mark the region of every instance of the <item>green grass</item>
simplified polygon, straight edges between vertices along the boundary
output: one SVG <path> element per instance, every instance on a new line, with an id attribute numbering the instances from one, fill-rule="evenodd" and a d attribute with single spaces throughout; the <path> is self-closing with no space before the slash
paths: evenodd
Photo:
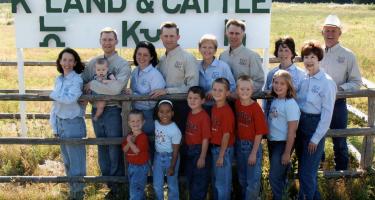
<path id="1" fill-rule="evenodd" d="M 321 25 L 328 14 L 334 13 L 340 16 L 344 27 L 341 42 L 356 54 L 363 77 L 375 82 L 375 38 L 375 18 L 374 5 L 347 5 L 325 4 L 286 4 L 274 3 L 272 8 L 271 41 L 270 51 L 272 55 L 274 42 L 279 36 L 289 35 L 294 38 L 299 48 L 305 40 L 312 39 L 323 41 L 320 33 Z M 48 159 L 55 160 L 61 160 L 58 146 L 48 146 L 0 145 L 0 175 L 60 175 L 58 174 L 50 174 L 40 169 L 39 165 Z M 348 179 L 328 180 L 320 179 L 320 187 L 325 199 L 375 199 L 374 187 L 375 183 L 374 175 L 359 179 Z M 68 191 L 66 184 L 0 184 L 0 199 L 14 199 L 15 193 L 19 199 L 65 199 Z M 0 4 L 0 61 L 16 61 L 15 32 L 12 15 L 10 11 L 10 4 Z M 52 89 L 54 79 L 57 74 L 55 67 L 25 67 L 25 80 L 27 89 Z M 0 89 L 18 89 L 17 67 L 8 67 L 0 67 Z M 50 49 L 24 49 L 25 60 L 53 61 L 61 49 L 57 48 Z M 47 120 L 28 120 L 27 124 L 29 131 L 29 136 L 36 137 L 52 137 L 50 128 Z M 0 120 L 0 137 L 10 136 L 15 137 L 19 131 L 19 120 Z M 87 154 L 87 175 L 99 175 L 99 170 L 97 164 L 97 147 L 88 145 Z M 102 199 L 107 189 L 103 184 L 89 184 L 86 189 L 87 199 Z M 27 102 L 27 112 L 40 113 L 49 113 L 51 102 Z M 266 153 L 264 157 L 263 179 L 263 199 L 271 199 L 270 188 L 267 183 L 268 171 L 268 161 Z M 18 102 L 0 102 L 0 112 L 7 113 L 13 113 L 18 111 Z M 96 55 L 101 53 L 101 49 L 77 49 L 84 61 Z M 349 102 L 367 114 L 367 99 L 363 98 L 349 99 Z M 329 139 L 326 144 L 328 162 L 324 168 L 333 169 L 333 161 L 332 144 Z M 367 126 L 360 120 L 350 115 L 350 127 L 356 127 Z M 119 49 L 119 54 L 130 61 L 132 57 L 132 49 Z M 360 150 L 363 137 L 349 137 L 349 141 Z M 88 137 L 94 137 L 90 121 L 86 121 L 88 128 Z M 289 194 L 294 195 L 296 190 L 293 183 Z M 200 57 L 197 50 L 189 49 L 195 56 Z M 351 168 L 357 167 L 358 163 L 351 161 Z M 163 52 L 160 48 L 159 55 Z"/>

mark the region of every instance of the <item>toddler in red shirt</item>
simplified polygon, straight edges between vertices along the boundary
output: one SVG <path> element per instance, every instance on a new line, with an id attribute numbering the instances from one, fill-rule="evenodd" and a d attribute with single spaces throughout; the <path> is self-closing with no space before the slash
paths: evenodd
<path id="1" fill-rule="evenodd" d="M 149 156 L 149 145 L 147 135 L 142 131 L 142 127 L 145 122 L 143 112 L 138 110 L 132 110 L 128 116 L 128 124 L 131 130 L 131 133 L 129 133 L 122 143 L 122 148 L 125 154 L 125 157 L 129 164 L 128 167 L 129 191 L 130 199 L 145 199 L 144 189 L 147 183 L 147 175 L 149 168 L 148 164 Z"/>

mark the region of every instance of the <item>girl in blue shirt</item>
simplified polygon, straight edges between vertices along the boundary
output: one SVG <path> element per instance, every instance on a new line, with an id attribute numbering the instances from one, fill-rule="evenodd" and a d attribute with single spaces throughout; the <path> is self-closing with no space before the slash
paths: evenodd
<path id="1" fill-rule="evenodd" d="M 287 185 L 287 173 L 290 166 L 290 156 L 291 156 L 297 129 L 300 112 L 297 102 L 295 101 L 296 93 L 290 73 L 281 69 L 274 74 L 272 80 L 272 90 L 271 94 L 274 98 L 271 103 L 268 115 L 268 123 L 269 129 L 268 142 L 270 165 L 270 173 L 269 178 L 274 200 L 281 200 Z"/>
<path id="2" fill-rule="evenodd" d="M 84 118 L 84 107 L 79 104 L 78 100 L 82 93 L 83 81 L 79 74 L 83 71 L 84 67 L 78 54 L 74 49 L 67 48 L 59 53 L 56 63 L 58 72 L 61 73 L 56 79 L 54 88 L 49 97 L 54 100 L 52 107 L 50 118 L 50 122 L 52 126 L 55 137 L 64 138 L 81 138 L 86 137 L 86 128 Z M 85 145 L 77 145 L 61 144 L 60 146 L 65 169 L 67 176 L 86 176 L 86 154 Z M 84 183 L 69 183 L 70 187 L 70 192 L 69 199 L 83 199 L 84 193 L 83 191 L 84 187 Z"/>

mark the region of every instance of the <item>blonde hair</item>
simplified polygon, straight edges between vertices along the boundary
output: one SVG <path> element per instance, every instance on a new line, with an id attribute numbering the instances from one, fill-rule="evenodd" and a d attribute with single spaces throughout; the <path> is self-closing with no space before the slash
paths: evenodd
<path id="1" fill-rule="evenodd" d="M 215 35 L 210 34 L 207 34 L 203 35 L 200 39 L 200 40 L 198 44 L 199 48 L 201 47 L 202 43 L 206 42 L 210 42 L 214 44 L 215 49 L 217 49 L 218 45 L 217 39 Z"/>
<path id="2" fill-rule="evenodd" d="M 273 76 L 272 81 L 273 83 L 275 79 L 280 77 L 284 79 L 286 81 L 287 85 L 287 91 L 286 98 L 288 99 L 292 98 L 296 98 L 296 91 L 293 84 L 292 79 L 292 78 L 289 72 L 285 70 L 278 70 Z M 277 97 L 279 96 L 275 93 L 273 88 L 272 87 L 271 95 L 275 97 Z"/>
<path id="3" fill-rule="evenodd" d="M 237 79 L 237 80 L 236 84 L 238 85 L 238 82 L 241 81 L 246 81 L 250 82 L 250 83 L 253 88 L 253 82 L 250 77 L 251 76 L 246 75 L 242 74 L 244 75 L 240 75 Z"/>

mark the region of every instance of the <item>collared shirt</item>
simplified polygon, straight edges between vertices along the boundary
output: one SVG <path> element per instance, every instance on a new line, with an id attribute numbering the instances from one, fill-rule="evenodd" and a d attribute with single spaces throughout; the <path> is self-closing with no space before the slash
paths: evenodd
<path id="1" fill-rule="evenodd" d="M 50 123 L 53 129 L 54 133 L 57 133 L 57 117 L 61 119 L 73 119 L 76 117 L 84 117 L 84 108 L 77 102 L 82 93 L 83 82 L 81 76 L 74 71 L 72 71 L 66 76 L 61 75 L 57 77 L 55 81 L 55 85 L 53 91 L 49 94 L 50 98 L 54 100 L 51 111 L 50 118 Z"/>
<path id="2" fill-rule="evenodd" d="M 320 140 L 324 137 L 326 133 L 329 128 L 333 112 L 337 89 L 335 83 L 329 75 L 321 70 L 313 76 L 306 74 L 304 78 L 301 83 L 299 92 L 297 94 L 297 102 L 302 112 L 313 114 L 321 114 L 321 118 L 317 128 L 311 140 L 314 144 L 318 144 Z"/>
<path id="3" fill-rule="evenodd" d="M 230 89 L 233 93 L 236 87 L 236 84 L 232 73 L 230 68 L 226 62 L 216 59 L 214 59 L 212 63 L 205 69 L 203 66 L 203 60 L 199 65 L 199 86 L 203 87 L 206 93 L 212 90 L 212 84 L 215 79 L 223 77 L 224 78 L 228 79 L 228 80 L 230 84 Z"/>
<path id="4" fill-rule="evenodd" d="M 176 48 L 161 57 L 157 68 L 163 76 L 166 82 L 166 89 L 168 94 L 175 93 L 186 93 L 191 86 L 197 86 L 199 79 L 199 75 L 197 67 L 197 62 L 194 56 L 184 50 L 178 45 Z"/>
<path id="5" fill-rule="evenodd" d="M 352 51 L 342 46 L 339 43 L 334 46 L 330 48 L 326 48 L 323 59 L 320 63 L 320 65 L 328 75 L 330 75 L 335 82 L 338 88 L 338 90 L 351 91 L 360 89 L 362 82 L 361 76 L 357 62 L 355 56 Z"/>
<path id="6" fill-rule="evenodd" d="M 161 73 L 150 64 L 149 66 L 142 70 L 138 67 L 135 68 L 132 73 L 131 78 L 131 83 L 130 87 L 134 95 L 147 95 L 152 91 L 156 89 L 161 89 L 165 88 L 165 82 Z M 155 101 L 138 101 L 133 103 L 133 107 L 140 110 L 148 110 L 153 109 L 156 103 Z"/>
<path id="7" fill-rule="evenodd" d="M 262 62 L 260 56 L 255 52 L 241 45 L 241 46 L 235 49 L 229 49 L 225 51 L 221 54 L 219 59 L 225 62 L 231 67 L 233 74 L 236 80 L 241 75 L 246 75 L 250 76 L 251 80 L 253 81 L 254 87 L 254 92 L 258 92 L 262 89 L 264 82 L 265 77 L 264 72 L 262 68 Z"/>
<path id="8" fill-rule="evenodd" d="M 109 68 L 108 72 L 114 74 L 117 80 L 105 84 L 99 81 L 93 79 L 95 72 L 95 63 L 98 58 L 103 58 L 104 55 L 99 56 L 90 60 L 82 74 L 82 78 L 84 83 L 90 83 L 90 89 L 98 94 L 109 95 L 116 95 L 120 94 L 122 90 L 126 87 L 129 80 L 131 74 L 131 70 L 127 61 L 121 57 L 116 53 L 107 58 L 109 64 Z M 119 102 L 107 101 L 106 105 L 115 105 L 120 106 Z"/>
<path id="9" fill-rule="evenodd" d="M 299 86 L 305 75 L 305 73 L 302 69 L 298 68 L 296 64 L 293 63 L 292 65 L 285 69 L 284 70 L 288 71 L 290 74 L 291 75 L 293 84 L 297 92 L 299 90 Z M 266 81 L 265 90 L 271 90 L 272 88 L 272 82 L 274 74 L 281 69 L 280 66 L 274 68 L 268 73 Z"/>

